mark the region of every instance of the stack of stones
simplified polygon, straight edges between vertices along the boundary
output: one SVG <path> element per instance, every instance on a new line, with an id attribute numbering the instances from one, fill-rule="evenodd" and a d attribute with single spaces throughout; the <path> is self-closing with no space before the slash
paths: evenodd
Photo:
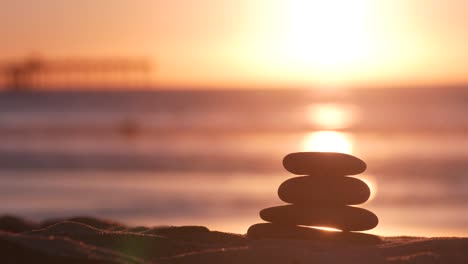
<path id="1" fill-rule="evenodd" d="M 256 224 L 250 227 L 247 234 L 252 238 L 277 238 L 300 239 L 325 239 L 339 241 L 354 241 L 375 242 L 374 236 L 348 231 L 362 231 L 374 228 L 378 223 L 378 217 L 371 212 L 361 208 L 350 206 L 363 203 L 370 198 L 370 189 L 364 182 L 356 178 L 346 176 L 354 175 L 364 172 L 366 168 L 365 162 L 353 156 L 340 153 L 312 152 L 289 153 L 283 160 L 283 165 L 287 171 L 299 175 L 307 175 L 288 179 L 279 186 L 278 194 L 280 199 L 291 204 L 272 207 L 261 210 L 260 217 L 269 223 Z M 301 226 L 324 227 L 338 229 L 344 232 L 331 232 Z"/>

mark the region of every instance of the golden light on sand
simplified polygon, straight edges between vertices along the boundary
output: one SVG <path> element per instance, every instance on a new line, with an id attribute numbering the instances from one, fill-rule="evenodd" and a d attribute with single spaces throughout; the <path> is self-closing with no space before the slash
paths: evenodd
<path id="1" fill-rule="evenodd" d="M 355 107 L 338 104 L 333 104 L 316 104 L 312 105 L 307 108 L 307 115 L 311 123 L 323 129 L 340 129 L 349 127 L 355 121 L 356 117 L 356 109 L 353 108 Z"/>
<path id="2" fill-rule="evenodd" d="M 312 226 L 311 228 L 318 229 L 325 231 L 334 232 L 340 232 L 341 230 L 335 228 L 325 227 L 316 226 Z"/>
<path id="3" fill-rule="evenodd" d="M 353 150 L 353 140 L 351 134 L 334 131 L 320 131 L 316 132 L 313 132 L 306 135 L 302 143 L 303 147 L 303 151 L 331 152 L 337 152 L 349 154 L 352 154 Z"/>

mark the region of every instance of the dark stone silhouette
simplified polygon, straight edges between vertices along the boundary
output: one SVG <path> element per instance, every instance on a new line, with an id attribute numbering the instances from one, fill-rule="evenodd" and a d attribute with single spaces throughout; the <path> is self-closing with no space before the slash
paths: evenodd
<path id="1" fill-rule="evenodd" d="M 288 154 L 283 160 L 283 164 L 286 170 L 295 174 L 305 174 L 306 176 L 292 178 L 282 183 L 277 192 L 281 200 L 292 204 L 267 208 L 260 211 L 260 218 L 271 223 L 256 224 L 250 227 L 247 234 L 250 238 L 302 239 L 357 244 L 375 244 L 381 240 L 376 236 L 366 234 L 350 232 L 348 231 L 362 231 L 369 230 L 377 226 L 378 220 L 376 215 L 367 210 L 349 205 L 360 204 L 368 200 L 370 196 L 370 189 L 364 182 L 358 179 L 345 176 L 358 174 L 364 172 L 366 168 L 365 162 L 356 157 L 340 153 L 301 152 Z M 340 230 L 343 232 L 332 232 L 301 226 L 326 227 Z"/>
<path id="2" fill-rule="evenodd" d="M 347 154 L 339 153 L 317 152 L 298 152 L 296 153 L 291 153 L 285 156 L 283 160 L 283 165 L 285 169 L 294 174 L 301 175 L 323 176 L 328 175 L 334 176 L 353 175 L 360 174 L 366 170 L 366 163 L 358 158 Z"/>
<path id="3" fill-rule="evenodd" d="M 302 177 L 296 177 L 287 180 L 281 184 L 278 190 L 278 195 L 280 199 L 287 203 L 300 204 L 316 204 L 320 206 L 325 205 L 354 205 L 363 203 L 369 199 L 370 195 L 370 189 L 364 182 L 356 178 L 348 177 L 332 177 L 310 176 L 306 176 Z"/>
<path id="4" fill-rule="evenodd" d="M 288 205 L 272 207 L 261 210 L 260 217 L 264 220 L 269 222 L 287 225 L 323 226 L 338 229 L 345 231 L 362 231 L 374 228 L 378 223 L 377 217 L 370 211 L 360 208 L 348 206 L 314 206 L 296 205 Z"/>

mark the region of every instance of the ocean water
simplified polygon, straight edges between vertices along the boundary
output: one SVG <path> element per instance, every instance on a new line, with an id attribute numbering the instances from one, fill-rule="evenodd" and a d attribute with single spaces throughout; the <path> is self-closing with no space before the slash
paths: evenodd
<path id="1" fill-rule="evenodd" d="M 468 236 L 468 87 L 433 87 L 429 88 L 391 88 L 332 90 L 291 90 L 139 91 L 98 91 L 0 93 L 0 198 L 2 202 L 0 213 L 14 214 L 36 220 L 77 215 L 88 215 L 115 219 L 129 224 L 148 225 L 204 225 L 216 230 L 244 233 L 250 225 L 261 221 L 257 213 L 262 208 L 282 204 L 276 193 L 281 182 L 294 176 L 281 167 L 282 156 L 297 151 L 335 151 L 353 154 L 368 162 L 368 171 L 358 176 L 370 185 L 373 193 L 371 199 L 361 206 L 376 213 L 380 221 L 379 226 L 369 232 L 384 235 L 448 236 Z"/>

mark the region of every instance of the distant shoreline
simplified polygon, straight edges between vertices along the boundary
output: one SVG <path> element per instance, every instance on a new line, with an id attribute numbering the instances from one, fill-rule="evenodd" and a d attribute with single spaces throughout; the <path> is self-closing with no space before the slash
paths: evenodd
<path id="1" fill-rule="evenodd" d="M 236 92 L 240 91 L 255 92 L 278 92 L 305 91 L 329 94 L 325 88 L 319 85 L 303 86 L 292 85 L 288 86 L 282 86 L 266 85 L 262 86 L 254 85 L 241 85 L 235 86 L 218 84 L 220 85 L 155 85 L 133 86 L 101 86 L 97 85 L 89 86 L 82 86 L 78 85 L 68 86 L 56 86 L 16 90 L 0 85 L 0 94 L 5 93 L 15 94 L 40 93 L 113 93 L 170 92 L 175 92 L 179 93 L 192 92 L 210 93 L 215 92 Z M 468 89 L 468 83 L 448 83 L 446 84 L 402 84 L 396 85 L 392 84 L 374 85 L 358 85 L 348 86 L 341 88 L 337 88 L 337 91 L 347 92 L 352 91 L 372 91 L 379 92 L 390 89 L 394 91 L 405 91 L 416 92 L 436 90 L 442 88 L 445 92 L 448 90 L 453 90 Z"/>

